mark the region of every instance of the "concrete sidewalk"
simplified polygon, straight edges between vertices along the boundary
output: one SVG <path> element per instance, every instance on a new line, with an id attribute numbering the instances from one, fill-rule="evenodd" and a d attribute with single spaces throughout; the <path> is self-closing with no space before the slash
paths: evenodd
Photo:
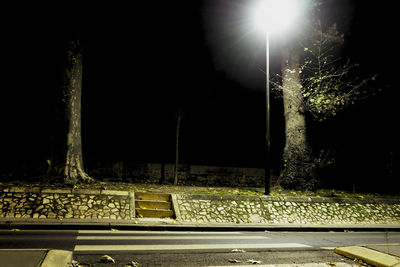
<path id="1" fill-rule="evenodd" d="M 37 249 L 0 249 L 0 265 L 3 267 L 15 267 L 19 266 L 30 267 L 65 267 L 69 266 L 72 260 L 72 251 L 57 250 Z"/>
<path id="2" fill-rule="evenodd" d="M 358 246 L 353 246 L 341 247 L 334 249 L 335 253 L 342 255 L 349 258 L 353 259 L 358 262 L 363 262 L 373 266 L 392 267 L 400 267 L 400 243 L 393 244 L 378 244 Z"/>

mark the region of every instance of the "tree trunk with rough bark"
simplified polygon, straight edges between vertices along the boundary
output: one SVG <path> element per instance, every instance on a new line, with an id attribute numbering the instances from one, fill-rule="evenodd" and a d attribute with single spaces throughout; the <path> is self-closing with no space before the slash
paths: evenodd
<path id="1" fill-rule="evenodd" d="M 312 157 L 311 152 L 307 143 L 306 134 L 306 126 L 304 110 L 304 101 L 301 90 L 299 67 L 299 51 L 288 49 L 282 53 L 282 82 L 284 109 L 286 142 L 285 143 L 283 158 L 284 168 L 279 179 L 279 183 L 283 188 L 290 189 L 298 189 L 303 190 L 308 189 L 312 189 L 314 185 Z"/>
<path id="2" fill-rule="evenodd" d="M 56 124 L 56 130 L 53 147 L 53 153 L 49 168 L 48 174 L 51 179 L 66 184 L 87 183 L 94 180 L 88 176 L 84 170 L 83 164 L 82 151 L 81 126 L 81 107 L 82 85 L 82 49 L 77 37 L 73 35 L 66 43 L 65 48 L 63 72 L 60 93 L 57 98 L 56 115 L 57 113 Z"/>
<path id="3" fill-rule="evenodd" d="M 179 109 L 178 114 L 177 122 L 176 135 L 176 143 L 175 160 L 174 177 L 174 185 L 177 185 L 178 183 L 178 175 L 179 157 L 179 136 L 181 121 L 181 109 Z"/>

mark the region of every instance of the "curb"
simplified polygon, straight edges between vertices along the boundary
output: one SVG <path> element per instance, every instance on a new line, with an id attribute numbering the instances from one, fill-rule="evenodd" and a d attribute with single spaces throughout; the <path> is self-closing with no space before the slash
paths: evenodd
<path id="1" fill-rule="evenodd" d="M 0 229 L 11 229 L 15 228 L 28 230 L 41 229 L 67 230 L 90 229 L 109 229 L 113 228 L 123 230 L 157 230 L 180 231 L 305 231 L 339 231 L 400 231 L 400 225 L 383 224 L 363 225 L 351 224 L 347 225 L 301 224 L 230 224 L 216 223 L 212 224 L 208 223 L 187 223 L 174 220 L 147 220 L 143 219 L 131 220 L 106 220 L 72 219 L 57 220 L 51 219 L 6 219 L 1 218 L 0 221 Z"/>
<path id="2" fill-rule="evenodd" d="M 71 263 L 72 259 L 72 251 L 60 250 L 49 250 L 47 254 L 40 267 L 53 267 L 57 266 L 62 267 L 66 267 Z"/>
<path id="3" fill-rule="evenodd" d="M 347 258 L 361 260 L 366 263 L 373 266 L 392 267 L 396 266 L 400 266 L 400 258 L 395 256 L 390 255 L 380 252 L 367 248 L 359 246 L 349 246 L 347 247 L 341 247 L 334 249 L 334 252 L 340 255 L 347 257 Z"/>

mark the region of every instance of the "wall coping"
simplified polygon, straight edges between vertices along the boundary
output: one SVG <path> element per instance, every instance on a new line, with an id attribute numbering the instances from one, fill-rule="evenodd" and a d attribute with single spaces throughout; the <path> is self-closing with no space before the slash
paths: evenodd
<path id="1" fill-rule="evenodd" d="M 48 194 L 74 194 L 97 195 L 110 195 L 125 196 L 129 196 L 129 191 L 110 190 L 96 189 L 84 189 L 62 188 L 52 188 L 32 187 L 2 187 L 4 188 L 0 188 L 0 192 L 9 193 L 25 193 Z"/>
<path id="2" fill-rule="evenodd" d="M 219 195 L 197 194 L 186 194 L 188 195 L 177 194 L 178 198 L 182 199 L 195 200 L 248 200 L 259 201 L 284 202 L 292 202 L 315 203 L 337 203 L 360 204 L 400 204 L 400 199 L 396 199 L 374 198 L 376 199 L 368 198 L 369 199 L 361 198 L 339 197 L 304 197 L 286 196 L 282 197 L 272 196 L 258 196 L 224 195 Z"/>

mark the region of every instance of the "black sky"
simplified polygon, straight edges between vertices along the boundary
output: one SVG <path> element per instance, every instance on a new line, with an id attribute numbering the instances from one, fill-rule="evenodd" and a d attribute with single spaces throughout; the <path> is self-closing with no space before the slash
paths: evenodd
<path id="1" fill-rule="evenodd" d="M 63 36 L 69 31 L 79 31 L 84 51 L 84 73 L 82 113 L 84 157 L 87 163 L 112 161 L 143 162 L 173 162 L 174 156 L 176 118 L 177 110 L 182 108 L 184 115 L 181 133 L 181 158 L 184 163 L 201 164 L 263 167 L 265 109 L 263 67 L 265 54 L 262 39 L 252 40 L 254 33 L 246 33 L 240 17 L 240 8 L 250 1 L 193 0 L 188 1 L 143 1 L 130 6 L 111 4 L 85 6 L 68 4 L 48 7 L 28 6 L 5 9 L 9 16 L 3 18 L 2 42 L 4 46 L 2 55 L 3 79 L 1 103 L 3 169 L 12 165 L 44 163 L 48 156 L 54 115 L 54 98 L 61 65 Z M 398 118 L 395 102 L 399 95 L 393 79 L 398 75 L 394 65 L 398 57 L 396 35 L 398 24 L 395 18 L 395 3 L 380 4 L 371 1 L 351 0 L 328 0 L 330 7 L 325 16 L 347 31 L 343 55 L 360 64 L 364 73 L 378 73 L 378 86 L 386 90 L 380 94 L 340 115 L 337 120 L 323 125 L 312 125 L 314 132 L 310 134 L 317 146 L 328 146 L 332 143 L 339 143 L 345 152 L 351 151 L 357 159 L 357 171 L 367 158 L 372 161 L 398 149 L 396 122 Z M 272 105 L 272 141 L 276 167 L 280 165 L 279 157 L 284 141 L 282 105 L 279 99 L 274 99 Z M 279 42 L 271 42 L 272 71 L 279 71 Z"/>

